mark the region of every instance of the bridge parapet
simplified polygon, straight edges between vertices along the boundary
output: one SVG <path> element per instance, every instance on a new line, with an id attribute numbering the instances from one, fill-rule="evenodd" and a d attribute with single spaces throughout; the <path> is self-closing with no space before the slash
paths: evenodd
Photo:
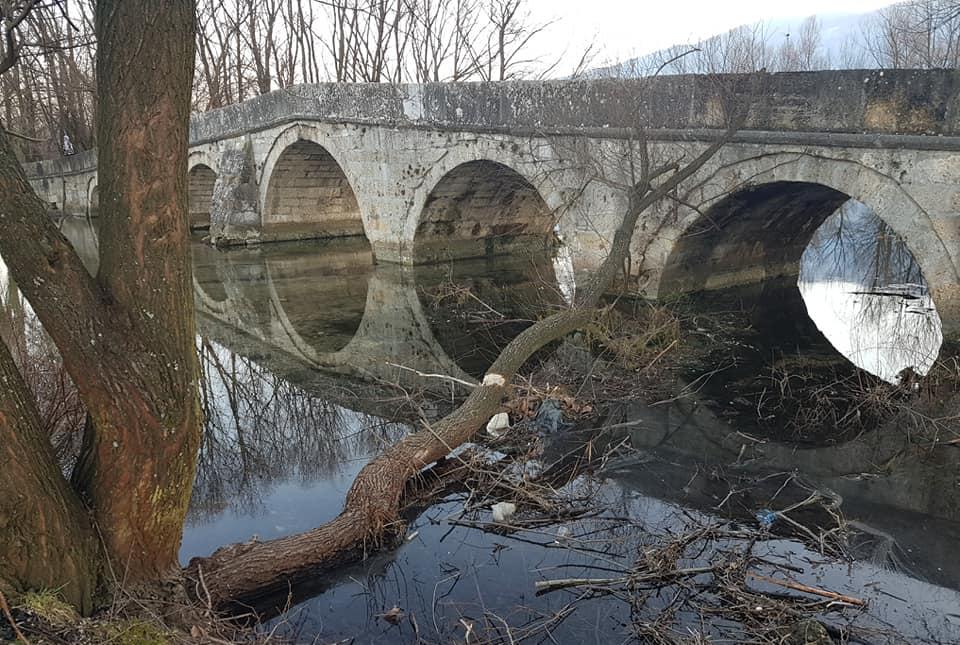
<path id="1" fill-rule="evenodd" d="M 744 130 L 862 134 L 960 136 L 960 70 L 835 70 L 814 72 L 790 72 L 761 75 L 759 88 L 749 75 L 685 75 L 638 79 L 587 79 L 581 80 L 403 84 L 316 84 L 291 87 L 191 117 L 190 145 L 214 142 L 300 120 L 504 132 L 567 132 L 586 129 L 648 128 L 685 130 L 724 127 L 724 106 L 732 100 L 751 101 L 751 109 Z M 52 177 L 95 170 L 96 150 L 65 157 L 26 164 L 25 170 L 30 178 Z"/>
<path id="2" fill-rule="evenodd" d="M 599 79 L 535 82 L 391 84 L 331 84 L 301 85 L 196 116 L 191 125 L 191 142 L 213 141 L 299 119 L 395 126 L 426 126 L 444 129 L 562 132 L 587 128 L 634 128 L 691 129 L 724 127 L 724 107 L 731 102 L 750 101 L 752 107 L 744 129 L 774 131 L 932 135 L 960 135 L 960 72 L 953 70 L 839 70 L 835 71 L 764 74 L 756 78 L 746 75 L 688 75 L 638 79 Z"/>

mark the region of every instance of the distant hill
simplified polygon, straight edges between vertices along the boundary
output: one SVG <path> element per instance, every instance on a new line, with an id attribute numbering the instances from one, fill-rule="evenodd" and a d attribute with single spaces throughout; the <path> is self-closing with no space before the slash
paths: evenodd
<path id="1" fill-rule="evenodd" d="M 875 19 L 878 11 L 858 13 L 816 14 L 819 35 L 814 64 L 798 66 L 797 62 L 783 53 L 792 48 L 801 47 L 804 23 L 811 16 L 766 21 L 741 26 L 705 39 L 698 43 L 680 44 L 635 58 L 592 70 L 586 74 L 591 77 L 643 76 L 653 73 L 664 63 L 694 47 L 700 48 L 702 52 L 690 54 L 664 67 L 664 73 L 702 73 L 712 71 L 747 71 L 736 69 L 746 55 L 756 61 L 756 68 L 766 68 L 770 71 L 805 68 L 820 69 L 868 68 L 877 66 L 862 45 L 863 26 Z M 716 70 L 718 59 L 721 69 Z"/>

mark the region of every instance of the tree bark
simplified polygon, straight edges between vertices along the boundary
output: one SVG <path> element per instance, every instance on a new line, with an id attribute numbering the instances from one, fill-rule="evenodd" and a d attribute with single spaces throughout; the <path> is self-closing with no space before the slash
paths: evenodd
<path id="1" fill-rule="evenodd" d="M 92 420 L 92 432 L 77 481 L 81 482 L 112 558 L 130 582 L 153 581 L 178 571 L 178 551 L 191 490 L 201 429 L 198 388 L 186 182 L 190 98 L 194 55 L 194 3 L 189 0 L 100 0 L 95 16 L 98 37 L 97 82 L 101 97 L 98 108 L 99 179 L 101 228 L 98 285 L 108 296 L 114 324 L 124 330 L 115 346 L 100 347 L 108 382 L 84 398 Z"/>
<path id="2" fill-rule="evenodd" d="M 186 179 L 190 93 L 193 69 L 194 8 L 191 0 L 102 0 L 97 3 L 99 182 L 101 206 L 100 270 L 95 279 L 89 275 L 70 244 L 56 228 L 26 180 L 3 130 L 0 134 L 0 254 L 59 351 L 89 413 L 88 431 L 75 477 L 93 513 L 108 558 L 118 578 L 130 584 L 148 583 L 179 573 L 178 550 L 192 485 L 201 428 L 189 252 Z M 15 498 L 23 481 L 43 481 L 50 476 L 38 442 L 30 434 L 29 414 L 21 412 L 15 425 L 8 421 L 5 430 L 22 450 L 18 479 L 0 477 L 0 498 Z M 42 522 L 23 526 L 23 539 L 59 544 L 41 531 L 54 532 L 54 524 Z M 57 528 L 64 544 L 83 525 L 66 521 Z M 22 558 L 4 545 L 0 557 Z"/>
<path id="3" fill-rule="evenodd" d="M 0 340 L 0 491 L 4 491 L 0 498 L 0 592 L 21 592 L 31 589 L 57 589 L 67 600 L 85 613 L 91 610 L 98 581 L 99 561 L 98 543 L 91 524 L 79 500 L 63 478 L 48 438 L 42 433 L 34 402 L 5 344 Z"/>

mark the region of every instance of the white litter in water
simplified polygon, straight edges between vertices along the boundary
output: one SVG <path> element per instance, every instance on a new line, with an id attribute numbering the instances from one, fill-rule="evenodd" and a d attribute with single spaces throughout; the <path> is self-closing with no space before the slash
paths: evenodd
<path id="1" fill-rule="evenodd" d="M 515 514 L 516 510 L 516 505 L 508 502 L 501 502 L 491 506 L 492 516 L 494 522 L 500 523 L 504 521 Z"/>
<path id="2" fill-rule="evenodd" d="M 509 417 L 507 413 L 502 412 L 493 416 L 489 421 L 486 427 L 487 433 L 494 438 L 498 438 L 504 434 L 506 430 L 510 428 Z"/>

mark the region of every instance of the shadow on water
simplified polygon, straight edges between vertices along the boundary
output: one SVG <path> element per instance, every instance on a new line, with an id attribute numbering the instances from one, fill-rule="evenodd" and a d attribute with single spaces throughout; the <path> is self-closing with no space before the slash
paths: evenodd
<path id="1" fill-rule="evenodd" d="M 677 361 L 678 385 L 660 406 L 630 401 L 610 405 L 583 430 L 542 439 L 541 471 L 585 451 L 602 456 L 590 472 L 556 484 L 565 512 L 521 508 L 515 528 L 491 526 L 489 490 L 459 490 L 412 517 L 403 546 L 308 587 L 266 608 L 286 612 L 268 627 L 302 642 L 351 638 L 358 642 L 450 642 L 457 640 L 508 642 L 549 635 L 557 642 L 608 642 L 649 636 L 643 629 L 702 630 L 718 639 L 741 640 L 750 612 L 704 624 L 702 616 L 784 593 L 756 584 L 731 596 L 693 576 L 688 582 L 625 588 L 613 594 L 582 587 L 538 595 L 534 582 L 564 578 L 618 577 L 680 536 L 714 526 L 672 557 L 686 568 L 741 558 L 747 547 L 756 573 L 782 566 L 799 582 L 869 601 L 868 609 L 817 607 L 817 617 L 833 631 L 870 642 L 957 642 L 960 638 L 960 568 L 952 554 L 960 534 L 957 457 L 951 449 L 919 450 L 889 416 L 861 417 L 857 432 L 839 432 L 844 407 L 836 405 L 801 446 L 788 422 L 809 407 L 808 393 L 833 382 L 832 400 L 847 395 L 836 383 L 882 384 L 841 357 L 840 333 L 863 332 L 876 317 L 883 338 L 892 307 L 866 304 L 874 297 L 897 303 L 899 330 L 912 319 L 933 320 L 919 273 L 905 259 L 877 262 L 895 251 L 862 252 L 869 280 L 849 278 L 846 259 L 834 271 L 810 249 L 798 290 L 794 279 L 686 297 L 677 303 L 685 322 L 684 350 Z M 206 428 L 181 558 L 206 555 L 225 543 L 282 536 L 311 528 L 335 516 L 358 469 L 422 419 L 438 418 L 459 390 L 409 373 L 479 375 L 510 337 L 563 301 L 550 263 L 493 259 L 412 269 L 376 266 L 365 244 L 344 240 L 224 251 L 193 245 Z M 875 358 L 876 346 L 858 345 L 859 365 L 885 378 L 926 370 L 917 356 L 936 356 L 940 343 L 935 322 L 922 322 L 931 333 L 903 332 L 928 344 L 887 363 Z M 758 526 L 758 512 L 787 509 L 816 492 L 817 507 L 784 513 L 820 535 L 837 536 L 838 516 L 848 529 L 824 550 L 779 515 L 769 527 Z M 834 283 L 861 285 L 834 291 L 857 305 L 823 308 L 848 327 L 836 334 L 817 312 L 810 290 Z M 835 228 L 818 231 L 821 246 L 854 236 L 861 213 L 850 211 Z M 864 223 L 869 239 L 889 241 L 886 230 Z M 398 625 L 384 619 L 394 607 L 404 611 Z M 784 383 L 797 390 L 787 398 Z"/>
<path id="2" fill-rule="evenodd" d="M 784 276 L 749 285 L 680 296 L 675 305 L 685 318 L 685 333 L 692 350 L 681 364 L 686 393 L 695 391 L 704 403 L 733 427 L 777 439 L 807 442 L 839 442 L 880 425 L 903 401 L 920 388 L 922 379 L 935 367 L 943 342 L 940 319 L 915 258 L 886 224 L 860 203 L 850 199 L 817 230 L 802 257 L 799 277 Z M 900 388 L 885 387 L 884 381 Z"/>

